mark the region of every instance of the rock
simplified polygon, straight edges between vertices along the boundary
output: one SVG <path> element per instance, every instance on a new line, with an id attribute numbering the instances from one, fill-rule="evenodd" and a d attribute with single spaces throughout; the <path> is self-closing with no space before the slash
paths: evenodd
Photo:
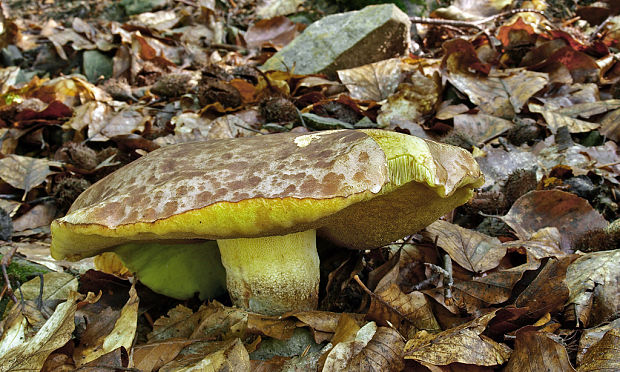
<path id="1" fill-rule="evenodd" d="M 324 73 L 331 78 L 336 78 L 336 71 L 355 67 L 403 55 L 408 51 L 410 40 L 410 22 L 408 16 L 393 4 L 367 6 L 361 10 L 331 15 L 324 18 L 310 25 L 305 31 L 272 57 L 262 66 L 263 70 L 285 70 L 294 68 L 295 73 L 301 74 Z"/>

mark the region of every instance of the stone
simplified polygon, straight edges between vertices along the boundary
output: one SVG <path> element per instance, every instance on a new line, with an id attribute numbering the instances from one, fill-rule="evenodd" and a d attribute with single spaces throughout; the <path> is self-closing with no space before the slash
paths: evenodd
<path id="1" fill-rule="evenodd" d="M 302 74 L 325 73 L 329 78 L 336 79 L 336 70 L 347 69 L 387 59 L 405 55 L 409 49 L 411 23 L 407 15 L 393 4 L 370 5 L 360 10 L 336 14 L 325 17 L 307 27 L 305 31 L 267 61 L 261 68 L 265 70 L 277 70 L 286 71 L 294 68 L 295 73 Z"/>

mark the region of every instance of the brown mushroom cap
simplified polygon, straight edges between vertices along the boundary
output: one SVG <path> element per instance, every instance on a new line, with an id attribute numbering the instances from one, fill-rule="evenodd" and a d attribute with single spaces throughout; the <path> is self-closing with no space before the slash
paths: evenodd
<path id="1" fill-rule="evenodd" d="M 481 184 L 482 176 L 474 159 L 462 149 L 392 132 L 376 130 L 338 130 L 306 134 L 290 133 L 239 139 L 227 139 L 168 146 L 152 152 L 98 182 L 78 197 L 66 216 L 53 222 L 52 255 L 57 258 L 77 259 L 97 254 L 121 243 L 138 240 L 181 239 L 222 239 L 282 235 L 313 229 L 345 246 L 362 249 L 375 247 L 419 230 L 440 216 L 469 199 L 473 188 Z"/>

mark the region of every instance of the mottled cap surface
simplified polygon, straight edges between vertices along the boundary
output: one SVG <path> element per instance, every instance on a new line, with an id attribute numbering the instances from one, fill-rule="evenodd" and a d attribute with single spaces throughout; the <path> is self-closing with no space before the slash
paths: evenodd
<path id="1" fill-rule="evenodd" d="M 63 221 L 75 224 L 100 224 L 112 229 L 120 225 L 160 220 L 192 210 L 223 202 L 236 203 L 243 200 L 260 198 L 271 199 L 287 198 L 308 199 L 327 199 L 337 197 L 345 197 L 368 190 L 378 192 L 386 181 L 387 174 L 385 157 L 379 146 L 365 134 L 355 131 L 299 134 L 290 133 L 239 139 L 206 141 L 169 146 L 150 153 L 100 181 L 79 196 Z"/>

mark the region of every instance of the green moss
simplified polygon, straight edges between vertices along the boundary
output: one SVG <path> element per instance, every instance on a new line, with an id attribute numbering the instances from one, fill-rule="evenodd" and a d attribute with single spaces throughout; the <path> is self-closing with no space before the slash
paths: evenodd
<path id="1" fill-rule="evenodd" d="M 18 257 L 14 257 L 11 263 L 7 268 L 7 273 L 11 282 L 11 286 L 16 293 L 16 297 L 20 298 L 18 290 L 19 285 L 26 282 L 35 276 L 40 274 L 44 274 L 50 272 L 50 270 L 44 266 L 28 261 Z M 0 318 L 4 311 L 9 301 L 9 297 L 5 295 L 0 302 Z M 0 288 L 3 288 L 5 284 L 4 277 L 0 273 Z M 0 254 L 0 260 L 4 256 Z"/>

